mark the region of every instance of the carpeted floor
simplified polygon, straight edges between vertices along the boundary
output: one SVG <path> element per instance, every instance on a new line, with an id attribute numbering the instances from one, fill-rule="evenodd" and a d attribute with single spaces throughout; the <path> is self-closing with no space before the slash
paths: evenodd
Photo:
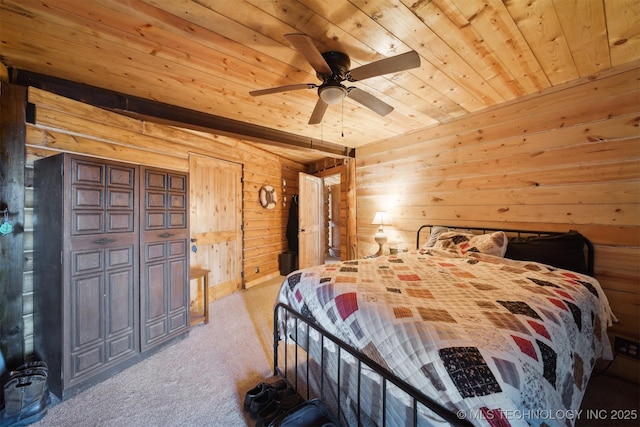
<path id="1" fill-rule="evenodd" d="M 281 277 L 245 291 L 238 292 L 210 304 L 210 323 L 192 328 L 188 337 L 72 398 L 49 408 L 47 416 L 33 426 L 51 427 L 92 426 L 242 426 L 256 424 L 244 412 L 242 405 L 246 391 L 271 375 L 273 347 L 273 306 Z"/>
<path id="2" fill-rule="evenodd" d="M 580 415 L 575 425 L 579 427 L 589 427 L 636 426 L 640 425 L 640 385 L 606 375 L 594 376 L 590 379 L 582 402 Z"/>
<path id="3" fill-rule="evenodd" d="M 66 401 L 51 407 L 44 419 L 33 425 L 38 427 L 101 426 L 200 426 L 251 426 L 256 423 L 241 409 L 245 392 L 272 374 L 273 334 L 273 306 L 282 277 L 244 291 L 236 293 L 210 304 L 210 324 L 194 327 L 186 338 L 126 370 Z M 600 375 L 590 380 L 583 403 L 583 411 L 576 423 L 577 427 L 639 425 L 639 385 Z M 615 415 L 632 417 L 635 412 L 635 420 L 612 420 Z"/>

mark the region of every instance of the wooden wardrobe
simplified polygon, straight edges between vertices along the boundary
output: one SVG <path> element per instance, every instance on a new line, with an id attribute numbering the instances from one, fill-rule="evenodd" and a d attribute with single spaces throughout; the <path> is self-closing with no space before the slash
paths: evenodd
<path id="1" fill-rule="evenodd" d="M 49 388 L 61 399 L 65 399 L 131 365 L 189 331 L 188 174 L 70 154 L 60 154 L 36 161 L 34 165 L 34 328 L 36 356 L 49 365 Z"/>

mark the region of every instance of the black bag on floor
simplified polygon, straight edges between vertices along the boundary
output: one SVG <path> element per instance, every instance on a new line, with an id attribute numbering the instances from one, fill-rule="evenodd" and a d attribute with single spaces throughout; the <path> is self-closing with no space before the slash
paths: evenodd
<path id="1" fill-rule="evenodd" d="M 291 411 L 283 414 L 268 424 L 268 427 L 307 427 L 311 426 L 332 427 L 339 427 L 340 425 L 335 417 L 321 400 L 317 399 L 311 399 L 301 404 Z"/>
<path id="2" fill-rule="evenodd" d="M 49 396 L 47 382 L 48 368 L 45 362 L 29 362 L 10 372 L 9 378 L 3 388 L 5 406 L 0 418 L 0 427 L 12 427 L 25 426 L 41 419 L 46 415 Z"/>

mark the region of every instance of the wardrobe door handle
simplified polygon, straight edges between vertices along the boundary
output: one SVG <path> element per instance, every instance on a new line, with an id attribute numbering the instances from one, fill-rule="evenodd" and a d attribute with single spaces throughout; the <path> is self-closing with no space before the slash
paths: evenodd
<path id="1" fill-rule="evenodd" d="M 112 243 L 116 241 L 115 239 L 105 238 L 101 238 L 103 239 L 98 239 L 93 242 L 96 244 L 107 244 Z"/>

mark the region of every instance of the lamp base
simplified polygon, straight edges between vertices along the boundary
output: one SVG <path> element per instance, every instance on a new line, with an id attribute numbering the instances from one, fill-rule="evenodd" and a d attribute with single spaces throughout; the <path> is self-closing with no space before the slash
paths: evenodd
<path id="1" fill-rule="evenodd" d="M 379 246 L 379 248 L 376 254 L 374 255 L 379 256 L 383 255 L 383 247 L 384 243 L 386 243 L 387 239 L 386 235 L 381 231 L 379 231 L 375 234 L 374 239 Z"/>

